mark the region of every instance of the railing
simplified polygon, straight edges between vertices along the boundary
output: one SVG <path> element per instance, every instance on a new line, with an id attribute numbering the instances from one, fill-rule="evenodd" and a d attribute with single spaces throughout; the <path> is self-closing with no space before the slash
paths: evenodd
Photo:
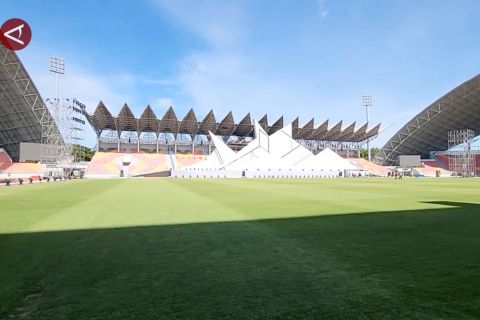
<path id="1" fill-rule="evenodd" d="M 167 145 L 188 146 L 193 146 L 191 145 L 200 146 L 208 146 L 209 144 L 214 145 L 206 141 L 202 143 L 202 142 L 183 141 L 179 140 L 176 141 L 172 139 L 148 139 L 126 138 L 104 137 L 100 137 L 99 140 L 100 143 L 117 144 L 120 142 L 122 144 L 138 144 L 138 141 L 142 145 L 156 145 L 157 143 L 160 145 Z"/>

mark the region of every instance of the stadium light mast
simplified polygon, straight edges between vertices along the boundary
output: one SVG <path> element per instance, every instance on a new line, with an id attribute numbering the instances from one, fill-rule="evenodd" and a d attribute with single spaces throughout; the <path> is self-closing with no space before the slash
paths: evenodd
<path id="1" fill-rule="evenodd" d="M 52 56 L 50 58 L 50 67 L 49 71 L 55 74 L 56 78 L 56 98 L 58 102 L 59 100 L 59 78 L 60 74 L 65 74 L 65 60 L 61 58 Z"/>
<path id="2" fill-rule="evenodd" d="M 363 95 L 365 96 L 362 96 L 362 103 L 365 108 L 366 112 L 366 119 L 368 125 L 369 119 L 369 113 L 368 108 L 372 106 L 372 96 L 367 95 Z M 368 161 L 371 161 L 371 153 L 369 144 L 369 140 L 367 140 L 367 147 L 368 157 Z"/>
<path id="3" fill-rule="evenodd" d="M 71 107 L 64 104 L 64 100 L 60 98 L 60 75 L 65 75 L 65 60 L 59 57 L 51 56 L 50 59 L 50 66 L 49 71 L 55 75 L 56 89 L 56 95 L 52 104 L 53 108 L 52 114 L 57 126 L 59 132 L 51 145 L 46 147 L 52 149 L 50 152 L 54 161 L 58 167 L 57 169 L 64 169 L 67 167 L 61 167 L 68 165 L 71 161 L 72 147 L 70 140 L 72 127 L 71 123 L 72 119 L 71 115 L 72 109 Z"/>
<path id="4" fill-rule="evenodd" d="M 51 56 L 50 59 L 50 66 L 49 71 L 55 74 L 56 84 L 56 90 L 55 101 L 53 105 L 54 107 L 54 114 L 55 114 L 54 118 L 60 131 L 62 126 L 61 121 L 62 119 L 60 97 L 60 75 L 65 75 L 65 60 L 59 57 Z"/>

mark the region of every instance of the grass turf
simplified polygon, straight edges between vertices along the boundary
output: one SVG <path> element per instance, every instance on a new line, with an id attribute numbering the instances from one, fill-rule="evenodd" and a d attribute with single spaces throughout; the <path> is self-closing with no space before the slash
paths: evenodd
<path id="1" fill-rule="evenodd" d="M 382 179 L 289 180 L 145 180 L 120 180 L 78 181 L 0 188 L 0 318 L 11 319 L 471 319 L 480 318 L 480 180 L 448 179 L 405 179 L 401 181 Z"/>

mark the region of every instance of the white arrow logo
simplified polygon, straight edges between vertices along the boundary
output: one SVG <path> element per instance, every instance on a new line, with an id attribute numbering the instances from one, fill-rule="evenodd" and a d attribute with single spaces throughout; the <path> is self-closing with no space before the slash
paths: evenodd
<path id="1" fill-rule="evenodd" d="M 22 24 L 4 33 L 4 36 L 22 45 L 24 45 L 24 43 L 20 38 L 22 35 L 22 31 L 24 27 L 24 24 Z M 17 39 L 16 37 L 15 37 L 11 35 L 13 33 L 18 31 L 19 34 Z"/>

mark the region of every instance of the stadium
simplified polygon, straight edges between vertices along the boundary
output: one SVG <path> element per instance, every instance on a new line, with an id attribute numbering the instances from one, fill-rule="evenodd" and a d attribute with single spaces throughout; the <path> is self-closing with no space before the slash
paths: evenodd
<path id="1" fill-rule="evenodd" d="M 0 261 L 0 319 L 480 319 L 478 292 L 480 273 L 479 236 L 480 135 L 480 74 L 468 79 L 426 106 L 420 106 L 378 150 L 371 149 L 388 133 L 387 118 L 382 123 L 369 121 L 370 96 L 362 96 L 368 119 L 331 121 L 341 112 L 332 108 L 329 118 L 317 119 L 315 113 L 304 119 L 304 114 L 271 117 L 271 110 L 222 109 L 156 105 L 154 101 L 139 109 L 136 102 L 111 105 L 95 93 L 96 105 L 84 104 L 81 99 L 60 97 L 58 78 L 65 73 L 64 59 L 52 57 L 50 68 L 57 78 L 57 97 L 45 98 L 22 55 L 0 43 Z M 94 148 L 89 147 L 85 136 L 88 131 L 94 132 Z M 87 93 L 83 87 L 74 87 L 80 98 Z"/>
<path id="2" fill-rule="evenodd" d="M 2 46 L 2 79 L 3 105 L 0 177 L 11 178 L 10 183 L 18 183 L 17 178 L 40 179 L 62 179 L 73 175 L 92 178 L 141 177 L 237 178 L 248 177 L 278 178 L 283 177 L 325 177 L 361 175 L 386 176 L 398 169 L 411 169 L 409 173 L 422 176 L 479 175 L 480 157 L 474 133 L 479 131 L 477 118 L 480 98 L 480 75 L 468 80 L 424 109 L 395 134 L 378 153 L 372 163 L 360 158 L 360 148 L 378 136 L 380 125 L 370 126 L 368 122 L 356 127 L 356 121 L 344 127 L 342 121 L 330 126 L 328 119 L 315 127 L 313 118 L 300 127 L 298 117 L 287 124 L 282 116 L 269 126 L 267 114 L 254 123 L 249 112 L 236 124 L 231 111 L 217 123 L 213 109 L 209 113 L 199 122 L 193 108 L 180 120 L 171 106 L 159 119 L 151 106 L 147 106 L 139 117 L 135 117 L 126 103 L 115 118 L 101 100 L 91 115 L 86 110 L 86 106 L 74 99 L 68 105 L 60 104 L 71 113 L 63 111 L 52 116 L 47 102 L 43 101 L 33 82 L 16 54 Z M 75 132 L 83 130 L 77 123 L 91 125 L 96 134 L 96 154 L 89 163 L 75 163 L 76 158 L 72 151 L 72 134 L 61 128 L 66 126 Z M 415 163 L 401 164 L 399 159 L 407 155 L 416 156 Z"/>
<path id="3" fill-rule="evenodd" d="M 59 127 L 69 120 L 84 121 L 77 117 L 82 116 L 89 122 L 97 134 L 96 154 L 83 173 L 88 177 L 168 176 L 181 177 L 179 170 L 196 170 L 195 165 L 203 161 L 210 163 L 206 166 L 202 164 L 203 169 L 209 169 L 208 177 L 246 177 L 244 170 L 258 170 L 258 177 L 337 176 L 347 170 L 361 174 L 383 174 L 389 170 L 358 159 L 360 147 L 379 133 L 380 124 L 368 129 L 368 122 L 355 129 L 356 122 L 342 128 L 342 121 L 330 127 L 328 119 L 315 128 L 313 118 L 300 128 L 298 117 L 285 127 L 283 116 L 269 126 L 267 114 L 254 124 L 249 113 L 236 124 L 231 111 L 218 123 L 212 110 L 199 122 L 192 108 L 180 121 L 171 106 L 159 120 L 150 106 L 146 107 L 141 116 L 137 119 L 125 103 L 117 117 L 113 117 L 101 100 L 92 115 L 88 114 L 84 107 L 66 106 L 78 112 L 68 118 L 64 118 L 56 123 L 16 54 L 2 46 L 3 72 L 5 99 L 10 99 L 4 105 L 6 120 L 13 124 L 2 128 L 2 162 L 3 176 L 13 178 L 35 177 L 61 179 L 70 176 L 68 169 L 73 170 L 74 157 L 65 156 L 66 143 Z M 323 165 L 314 163 L 314 154 L 331 148 L 351 159 L 352 163 L 345 161 L 343 165 L 332 165 L 340 157 L 336 154 Z M 226 169 L 227 159 L 238 150 L 239 158 L 250 159 L 242 165 L 236 164 L 233 171 Z M 277 142 L 272 141 L 272 150 L 269 150 L 270 140 L 276 138 Z M 61 170 L 51 170 L 56 163 Z M 278 162 L 270 167 L 265 163 Z M 276 169 L 276 175 L 267 172 Z M 279 150 L 273 150 L 275 142 Z"/>

